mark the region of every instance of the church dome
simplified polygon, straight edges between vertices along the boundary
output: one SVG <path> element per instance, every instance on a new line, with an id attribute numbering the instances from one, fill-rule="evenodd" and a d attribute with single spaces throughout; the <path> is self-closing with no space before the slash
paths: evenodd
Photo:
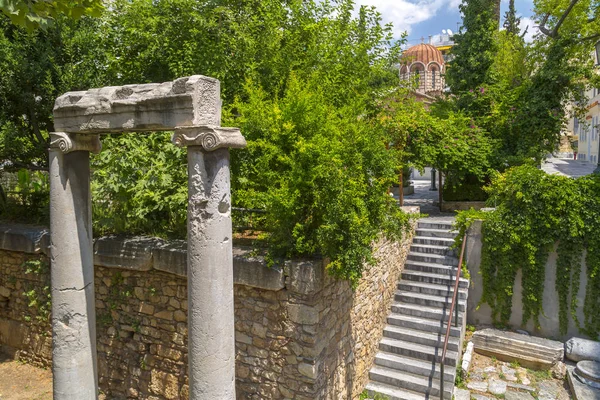
<path id="1" fill-rule="evenodd" d="M 432 45 L 423 43 L 411 47 L 402 53 L 402 60 L 404 64 L 410 64 L 416 62 L 420 62 L 427 66 L 431 62 L 435 62 L 441 66 L 444 65 L 444 60 L 441 52 L 437 48 Z"/>

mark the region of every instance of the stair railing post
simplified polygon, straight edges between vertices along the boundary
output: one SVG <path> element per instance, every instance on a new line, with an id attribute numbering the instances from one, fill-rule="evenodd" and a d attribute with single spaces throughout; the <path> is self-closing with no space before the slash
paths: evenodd
<path id="1" fill-rule="evenodd" d="M 440 399 L 443 400 L 444 400 L 444 361 L 443 359 L 440 365 L 441 380 L 440 381 Z"/>

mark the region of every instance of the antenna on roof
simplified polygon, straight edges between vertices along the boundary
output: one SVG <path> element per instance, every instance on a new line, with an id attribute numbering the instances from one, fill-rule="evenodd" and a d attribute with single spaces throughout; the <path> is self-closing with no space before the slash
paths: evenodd
<path id="1" fill-rule="evenodd" d="M 448 35 L 450 36 L 454 35 L 453 34 L 452 30 L 448 29 L 447 32 Z"/>
<path id="2" fill-rule="evenodd" d="M 442 31 L 443 36 L 444 35 L 446 34 L 446 30 L 444 28 Z"/>

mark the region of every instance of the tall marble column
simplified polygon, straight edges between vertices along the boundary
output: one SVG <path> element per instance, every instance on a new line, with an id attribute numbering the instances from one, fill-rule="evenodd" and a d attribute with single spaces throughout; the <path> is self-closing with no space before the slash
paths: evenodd
<path id="1" fill-rule="evenodd" d="M 97 399 L 98 393 L 95 317 L 93 251 L 92 236 L 89 151 L 99 152 L 101 147 L 98 135 L 71 134 L 60 132 L 50 134 L 51 141 L 49 153 L 50 189 L 51 273 L 53 362 L 52 366 L 53 378 L 53 399 L 58 400 L 82 400 Z"/>
<path id="2" fill-rule="evenodd" d="M 172 142 L 180 146 L 187 146 L 188 156 L 188 305 L 188 336 L 190 400 L 218 399 L 235 400 L 235 363 L 233 275 L 229 148 L 240 148 L 247 145 L 239 129 L 202 126 L 176 129 Z"/>

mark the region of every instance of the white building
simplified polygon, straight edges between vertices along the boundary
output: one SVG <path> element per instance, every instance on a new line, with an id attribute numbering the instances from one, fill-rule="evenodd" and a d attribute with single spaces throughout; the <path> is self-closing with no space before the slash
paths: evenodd
<path id="1" fill-rule="evenodd" d="M 594 88 L 586 92 L 586 97 L 589 99 L 584 121 L 573 118 L 573 133 L 578 136 L 578 152 L 577 159 L 583 162 L 598 164 L 599 153 L 600 113 L 600 89 Z"/>

